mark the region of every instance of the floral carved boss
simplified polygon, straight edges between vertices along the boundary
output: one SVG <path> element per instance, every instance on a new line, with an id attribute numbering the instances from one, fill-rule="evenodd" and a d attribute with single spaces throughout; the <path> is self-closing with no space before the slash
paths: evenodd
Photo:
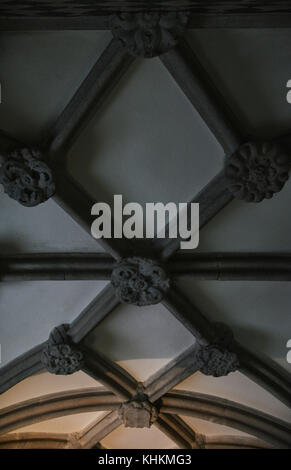
<path id="1" fill-rule="evenodd" d="M 221 323 L 215 323 L 213 326 L 213 339 L 211 343 L 205 346 L 201 346 L 197 352 L 196 359 L 197 368 L 205 375 L 216 377 L 225 376 L 232 372 L 238 370 L 240 365 L 236 353 L 232 350 L 234 341 L 233 334 L 231 330 L 225 325 Z"/>
<path id="2" fill-rule="evenodd" d="M 260 202 L 264 199 L 271 199 L 275 193 L 281 191 L 289 177 L 290 163 L 290 157 L 281 147 L 275 143 L 269 142 L 249 142 L 241 146 L 226 162 L 225 172 L 228 183 L 228 188 L 233 194 L 235 198 L 243 200 L 247 202 Z"/>
<path id="3" fill-rule="evenodd" d="M 38 151 L 24 148 L 13 151 L 4 161 L 0 169 L 0 184 L 2 184 L 6 193 L 13 199 L 14 199 L 24 206 L 32 207 L 44 202 L 54 194 L 55 190 L 55 185 L 51 170 L 46 163 L 42 159 L 42 154 Z"/>
<path id="4" fill-rule="evenodd" d="M 133 257 L 121 260 L 115 267 L 112 273 L 111 282 L 115 290 L 117 296 L 120 301 L 124 303 L 134 304 L 140 306 L 150 305 L 159 303 L 163 298 L 163 296 L 169 287 L 170 281 L 165 271 L 161 265 L 150 259 Z"/>
<path id="5" fill-rule="evenodd" d="M 68 325 L 61 325 L 61 326 L 54 328 L 51 333 L 48 341 L 42 353 L 41 360 L 48 372 L 58 375 L 70 375 L 80 370 L 83 364 L 83 354 L 73 346 L 67 334 Z"/>

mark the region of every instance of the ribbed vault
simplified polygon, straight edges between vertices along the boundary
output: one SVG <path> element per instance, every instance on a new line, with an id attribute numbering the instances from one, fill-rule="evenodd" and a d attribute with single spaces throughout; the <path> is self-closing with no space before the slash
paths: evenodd
<path id="1" fill-rule="evenodd" d="M 291 278 L 291 254 L 279 251 L 275 253 L 187 253 L 179 251 L 181 239 L 154 238 L 150 240 L 102 239 L 98 241 L 105 253 L 52 253 L 0 254 L 0 278 L 2 282 L 20 281 L 112 280 L 70 324 L 56 324 L 47 341 L 39 344 L 0 369 L 0 393 L 6 392 L 18 383 L 35 374 L 45 371 L 59 375 L 68 375 L 81 370 L 105 387 L 73 390 L 46 395 L 0 409 L 0 448 L 92 448 L 102 445 L 101 441 L 120 426 L 142 428 L 156 426 L 180 448 L 291 448 L 291 424 L 253 408 L 216 396 L 180 390 L 176 387 L 187 378 L 199 371 L 208 376 L 223 377 L 235 371 L 240 371 L 290 408 L 291 404 L 291 376 L 275 362 L 252 351 L 235 339 L 230 326 L 210 320 L 209 312 L 202 312 L 180 287 L 180 281 L 186 278 L 193 280 L 270 281 L 289 282 Z M 71 177 L 67 168 L 67 156 L 77 138 L 113 91 L 117 91 L 121 80 L 138 57 L 158 57 L 203 120 L 223 149 L 225 157 L 221 171 L 191 200 L 200 204 L 200 230 L 236 198 L 247 204 L 256 204 L 274 197 L 288 184 L 290 167 L 291 135 L 280 135 L 268 140 L 247 133 L 188 43 L 185 31 L 197 24 L 195 9 L 174 11 L 175 20 L 169 44 L 136 44 L 126 33 L 129 27 L 137 30 L 140 24 L 136 16 L 144 14 L 135 11 L 129 19 L 116 15 L 114 27 L 103 4 L 100 14 L 93 14 L 86 2 L 82 2 L 84 10 L 84 29 L 93 24 L 93 29 L 111 29 L 113 37 L 65 108 L 45 136 L 34 143 L 22 142 L 2 130 L 0 134 L 1 169 L 0 180 L 6 193 L 29 210 L 51 198 L 85 230 L 91 234 L 93 197 Z M 142 384 L 122 367 L 88 344 L 88 335 L 122 304 L 130 303 L 141 307 L 161 303 L 193 336 L 193 345 Z M 64 434 L 14 432 L 25 426 L 67 415 L 103 411 L 103 416 L 78 433 Z M 207 436 L 190 426 L 183 417 L 195 417 L 244 432 L 249 436 Z M 31 17 L 19 7 L 25 30 L 50 29 L 52 24 L 42 9 Z M 12 15 L 11 2 L 7 1 L 0 7 L 8 16 L 8 27 L 0 20 L 0 29 L 10 28 L 21 30 L 21 18 Z M 278 18 L 290 18 L 282 6 L 273 3 L 268 12 L 258 20 L 258 25 L 270 24 L 270 12 Z M 81 28 L 72 17 L 61 10 L 59 28 Z M 209 5 L 203 13 L 211 25 L 216 12 Z M 221 24 L 223 18 L 234 18 L 223 1 L 223 15 L 216 20 Z M 119 274 L 127 270 L 130 280 L 119 282 Z M 28 175 L 34 178 L 33 187 L 25 187 Z M 52 11 L 58 8 L 54 2 L 46 2 Z M 241 10 L 241 22 L 247 19 Z M 166 33 L 160 25 L 161 38 Z M 151 13 L 154 25 L 156 16 Z"/>

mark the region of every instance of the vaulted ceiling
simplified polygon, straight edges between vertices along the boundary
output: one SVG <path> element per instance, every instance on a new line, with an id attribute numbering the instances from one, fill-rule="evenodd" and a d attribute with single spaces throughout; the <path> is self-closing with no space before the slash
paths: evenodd
<path id="1" fill-rule="evenodd" d="M 36 19 L 23 29 L 17 19 L 11 19 L 13 31 L 2 31 L 0 44 L 1 74 L 0 136 L 1 176 L 8 164 L 28 172 L 22 150 L 41 152 L 33 157 L 54 179 L 55 193 L 26 208 L 11 180 L 0 186 L 0 306 L 1 369 L 0 376 L 0 448 L 32 447 L 63 448 L 235 448 L 291 447 L 291 381 L 286 344 L 290 337 L 291 222 L 288 216 L 291 193 L 290 181 L 283 186 L 271 180 L 272 199 L 258 183 L 249 196 L 248 187 L 238 194 L 233 186 L 244 183 L 231 176 L 227 169 L 247 152 L 246 166 L 256 153 L 258 159 L 267 154 L 267 165 L 273 168 L 273 158 L 284 157 L 276 169 L 286 181 L 285 156 L 289 157 L 291 107 L 286 100 L 286 84 L 291 75 L 290 28 L 197 28 L 192 17 L 176 45 L 147 59 L 143 48 L 134 57 L 129 40 L 121 41 L 100 18 L 97 28 L 44 27 L 39 32 Z M 145 245 L 126 240 L 94 240 L 90 233 L 92 203 L 102 201 L 112 204 L 113 194 L 122 194 L 126 202 L 199 202 L 201 231 L 198 250 L 179 252 L 177 240 L 153 240 Z M 112 284 L 111 275 L 127 268 L 133 277 L 158 268 L 165 271 L 171 285 L 157 304 L 147 298 L 147 305 L 138 306 L 135 296 L 125 298 L 120 287 Z M 66 346 L 66 365 L 53 370 L 51 358 L 57 352 L 60 359 Z M 146 281 L 154 285 L 152 273 Z M 261 150 L 268 143 L 272 151 Z M 133 293 L 141 298 L 144 292 Z"/>

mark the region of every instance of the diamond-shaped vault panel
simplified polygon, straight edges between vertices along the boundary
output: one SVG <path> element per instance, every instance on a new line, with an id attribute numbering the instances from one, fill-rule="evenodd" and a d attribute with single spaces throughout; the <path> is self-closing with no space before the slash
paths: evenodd
<path id="1" fill-rule="evenodd" d="M 191 334 L 160 304 L 153 306 L 140 308 L 133 306 L 122 306 L 109 315 L 86 339 L 87 344 L 114 360 L 118 360 L 127 367 L 129 371 L 136 375 L 140 379 L 145 379 L 155 372 L 172 359 L 194 344 L 195 340 Z M 145 370 L 141 370 L 138 359 L 154 359 L 154 361 L 147 361 Z M 161 332 L 163 339 L 161 342 Z"/>
<path id="2" fill-rule="evenodd" d="M 125 201 L 133 201 L 143 204 L 147 202 L 188 202 L 221 168 L 223 152 L 216 140 L 162 64 L 157 58 L 146 61 L 137 61 L 119 84 L 111 98 L 79 138 L 69 155 L 69 171 L 97 200 L 111 202 L 113 194 L 122 194 Z"/>

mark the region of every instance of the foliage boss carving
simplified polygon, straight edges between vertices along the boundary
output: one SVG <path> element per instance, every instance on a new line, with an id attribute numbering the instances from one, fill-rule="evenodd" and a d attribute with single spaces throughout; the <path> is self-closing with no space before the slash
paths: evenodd
<path id="1" fill-rule="evenodd" d="M 201 346 L 197 353 L 196 359 L 198 368 L 203 374 L 216 377 L 225 376 L 232 372 L 235 372 L 239 367 L 239 362 L 236 354 L 231 351 L 233 340 L 233 335 L 230 329 L 225 325 L 221 323 L 215 323 L 213 326 L 213 342 L 206 346 Z"/>
<path id="2" fill-rule="evenodd" d="M 0 168 L 0 182 L 3 186 L 6 193 L 21 204 L 28 207 L 32 207 L 44 202 L 54 194 L 55 190 L 55 186 L 51 170 L 46 163 L 41 160 L 42 157 L 40 152 L 34 150 L 24 149 L 20 149 L 11 153 L 9 157 L 4 162 Z"/>
<path id="3" fill-rule="evenodd" d="M 126 258 L 117 264 L 112 273 L 111 281 L 116 291 L 117 296 L 121 302 L 133 304 L 140 306 L 150 305 L 159 303 L 163 298 L 163 296 L 169 286 L 169 279 L 164 269 L 153 261 L 148 259 L 134 257 L 132 258 Z"/>
<path id="4" fill-rule="evenodd" d="M 49 372 L 58 375 L 67 375 L 72 374 L 80 370 L 83 364 L 83 354 L 75 348 L 71 343 L 67 335 L 68 325 L 61 325 L 61 326 L 54 328 L 50 335 L 50 336 L 41 358 L 43 364 Z"/>
<path id="5" fill-rule="evenodd" d="M 247 202 L 259 202 L 265 199 L 273 198 L 271 197 L 282 189 L 289 177 L 290 163 L 290 158 L 277 144 L 269 142 L 261 143 L 251 142 L 243 145 L 227 160 L 225 172 L 228 181 L 229 189 L 237 199 L 241 199 Z"/>

